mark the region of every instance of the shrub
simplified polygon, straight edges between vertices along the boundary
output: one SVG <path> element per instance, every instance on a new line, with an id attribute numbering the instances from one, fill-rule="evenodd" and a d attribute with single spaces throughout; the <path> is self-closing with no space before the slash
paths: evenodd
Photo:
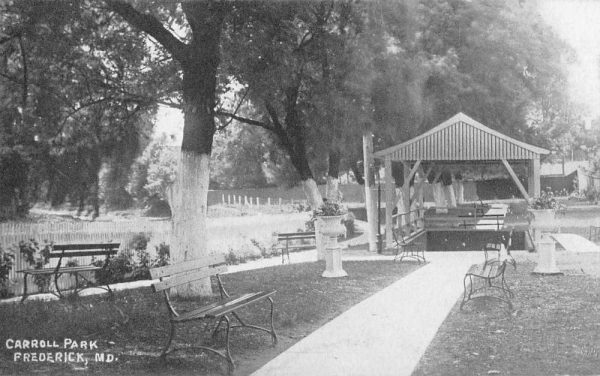
<path id="1" fill-rule="evenodd" d="M 47 244 L 42 248 L 35 239 L 31 239 L 28 241 L 20 241 L 18 247 L 20 252 L 24 257 L 26 262 L 35 269 L 42 269 L 49 261 L 49 257 L 51 248 L 51 244 Z M 49 291 L 51 276 L 49 275 L 34 275 L 34 282 L 38 288 L 38 292 L 45 292 Z"/>
<path id="2" fill-rule="evenodd" d="M 120 252 L 116 257 L 111 258 L 106 266 L 102 269 L 95 272 L 96 281 L 101 284 L 105 284 L 125 282 L 128 275 L 133 272 L 133 268 L 132 261 L 128 254 L 124 252 Z M 104 260 L 95 260 L 92 264 L 96 266 L 104 267 Z"/>
<path id="3" fill-rule="evenodd" d="M 9 274 L 12 269 L 14 265 L 14 254 L 9 251 L 4 251 L 0 246 L 0 298 L 5 298 L 10 296 L 9 289 L 10 283 Z"/>
<path id="4" fill-rule="evenodd" d="M 354 235 L 355 233 L 355 226 L 354 221 L 355 223 L 355 217 L 353 213 L 349 212 L 346 217 L 342 220 L 343 225 L 346 227 L 346 232 L 349 237 Z"/>
<path id="5" fill-rule="evenodd" d="M 264 258 L 268 258 L 272 256 L 271 255 L 267 248 L 268 248 L 265 244 L 255 239 L 250 239 L 250 241 L 260 252 L 260 256 Z"/>
<path id="6" fill-rule="evenodd" d="M 152 267 L 160 267 L 165 266 L 169 264 L 170 254 L 170 246 L 163 242 L 156 246 L 155 247 L 157 255 L 157 258 L 153 260 L 152 265 Z"/>
<path id="7" fill-rule="evenodd" d="M 233 249 L 229 248 L 228 252 L 225 257 L 225 262 L 229 265 L 236 265 L 240 263 L 239 257 Z"/>

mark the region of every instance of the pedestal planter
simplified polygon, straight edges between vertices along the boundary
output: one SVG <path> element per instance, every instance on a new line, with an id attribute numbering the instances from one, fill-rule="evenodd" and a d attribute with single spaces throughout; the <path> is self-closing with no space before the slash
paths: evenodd
<path id="1" fill-rule="evenodd" d="M 544 239 L 536 242 L 536 246 L 538 255 L 538 262 L 536 267 L 533 272 L 534 274 L 551 275 L 561 275 L 563 274 L 558 268 L 556 264 L 555 255 L 555 242 L 551 239 Z"/>
<path id="2" fill-rule="evenodd" d="M 530 209 L 528 210 L 531 215 L 531 220 L 530 224 L 534 231 L 534 238 L 536 242 L 541 240 L 541 229 L 547 229 L 551 228 L 555 226 L 555 209 Z"/>
<path id="3" fill-rule="evenodd" d="M 326 267 L 326 269 L 321 276 L 328 278 L 343 277 L 347 276 L 347 274 L 342 267 L 341 248 L 337 240 L 338 236 L 344 233 L 345 229 L 341 222 L 343 215 L 339 215 L 335 216 L 318 216 L 316 220 L 320 221 L 318 228 L 324 240 Z"/>
<path id="4" fill-rule="evenodd" d="M 531 222 L 532 225 L 536 224 L 539 225 L 551 224 L 554 222 L 555 214 L 555 209 L 529 209 L 528 211 L 532 214 L 533 218 Z"/>

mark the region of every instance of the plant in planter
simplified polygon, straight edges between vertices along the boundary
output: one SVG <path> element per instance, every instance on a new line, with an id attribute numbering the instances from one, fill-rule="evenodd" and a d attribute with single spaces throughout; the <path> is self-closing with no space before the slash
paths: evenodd
<path id="1" fill-rule="evenodd" d="M 313 212 L 313 216 L 339 216 L 347 214 L 347 210 L 344 206 L 337 202 L 331 201 L 326 201 Z"/>
<path id="2" fill-rule="evenodd" d="M 551 191 L 547 190 L 548 191 L 542 191 L 540 196 L 533 199 L 529 204 L 528 211 L 530 215 L 529 220 L 530 224 L 536 226 L 546 223 L 552 222 L 555 216 L 555 212 L 560 206 L 558 202 Z"/>
<path id="3" fill-rule="evenodd" d="M 557 201 L 554 197 L 554 194 L 550 191 L 542 191 L 540 196 L 533 199 L 529 204 L 530 209 L 537 210 L 547 210 L 549 209 L 554 210 L 558 209 L 559 205 Z"/>

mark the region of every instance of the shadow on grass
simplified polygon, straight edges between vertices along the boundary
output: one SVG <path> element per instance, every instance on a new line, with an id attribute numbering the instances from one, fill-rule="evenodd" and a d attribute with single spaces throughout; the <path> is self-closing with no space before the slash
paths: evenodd
<path id="1" fill-rule="evenodd" d="M 468 308 L 461 312 L 456 304 L 422 358 L 413 375 L 485 375 L 490 374 L 513 375 L 597 374 L 600 367 L 600 314 L 598 307 L 600 300 L 600 280 L 587 275 L 541 276 L 531 274 L 536 264 L 529 262 L 520 262 L 518 270 L 507 269 L 507 281 L 515 295 L 513 302 L 516 311 L 507 315 L 504 303 L 485 300 L 470 303 Z"/>
<path id="2" fill-rule="evenodd" d="M 217 375 L 225 373 L 223 362 L 217 357 L 194 351 L 178 352 L 169 356 L 166 364 L 160 363 L 158 356 L 166 340 L 168 331 L 168 314 L 161 295 L 153 293 L 150 288 L 140 288 L 116 293 L 112 299 L 107 295 L 81 297 L 47 302 L 34 301 L 0 305 L 0 331 L 2 339 L 50 341 L 57 344 L 58 348 L 32 349 L 7 349 L 4 342 L 0 354 L 0 374 L 74 374 L 84 372 L 94 374 L 198 374 Z M 386 261 L 367 261 L 357 262 L 345 261 L 344 268 L 350 276 L 343 278 L 328 279 L 320 277 L 326 265 L 322 262 L 286 265 L 223 275 L 222 279 L 230 294 L 237 295 L 248 292 L 277 289 L 275 297 L 275 326 L 280 338 L 279 344 L 273 348 L 269 336 L 255 331 L 234 331 L 231 342 L 231 352 L 237 364 L 235 375 L 249 374 L 299 340 L 349 308 L 418 268 L 417 264 Z M 70 352 L 79 352 L 89 362 L 14 362 L 15 353 Z M 177 333 L 176 340 L 179 344 L 203 344 L 202 335 L 212 329 L 192 321 Z M 269 306 L 266 302 L 241 309 L 237 312 L 251 323 L 267 326 Z M 211 297 L 176 301 L 185 311 L 210 302 Z M 65 347 L 65 338 L 78 342 L 78 348 Z M 105 362 L 96 361 L 96 353 L 105 353 Z M 220 334 L 215 340 L 218 345 L 224 343 Z M 114 361 L 106 362 L 108 354 L 114 355 Z M 87 341 L 87 349 L 82 348 L 81 341 Z M 90 342 L 98 346 L 90 349 Z"/>

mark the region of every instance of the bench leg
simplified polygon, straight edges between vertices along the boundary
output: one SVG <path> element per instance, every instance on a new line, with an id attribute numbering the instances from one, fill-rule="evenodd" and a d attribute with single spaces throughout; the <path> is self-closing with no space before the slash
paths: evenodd
<path id="1" fill-rule="evenodd" d="M 231 313 L 241 325 L 234 325 L 230 328 L 242 327 L 246 327 L 255 329 L 260 330 L 266 332 L 270 334 L 272 339 L 273 345 L 276 345 L 278 341 L 277 335 L 274 326 L 274 303 L 272 298 L 268 297 L 270 304 L 271 309 L 270 310 L 270 329 L 268 329 L 255 325 L 248 324 L 243 321 L 235 311 Z M 220 320 L 219 326 L 221 322 Z M 216 333 L 216 328 L 215 331 Z M 214 337 L 214 332 L 213 335 Z"/>
<path id="2" fill-rule="evenodd" d="M 163 362 L 166 361 L 166 356 L 170 347 L 175 334 L 175 324 L 171 321 L 170 326 L 171 326 L 168 340 L 160 356 L 160 357 Z"/>
<path id="3" fill-rule="evenodd" d="M 27 281 L 28 274 L 26 273 L 24 273 L 24 289 L 22 299 L 21 298 L 21 303 L 25 302 L 24 301 L 27 297 L 28 288 Z"/>
<path id="4" fill-rule="evenodd" d="M 464 305 L 470 300 L 472 292 L 472 279 L 470 275 L 466 275 L 464 278 L 463 283 L 464 288 L 463 299 L 460 306 L 460 310 L 462 310 Z M 469 283 L 467 283 L 467 280 L 469 280 Z"/>
<path id="5" fill-rule="evenodd" d="M 54 282 L 56 290 L 57 296 L 60 298 L 62 298 L 62 294 L 60 291 L 58 283 L 58 278 L 63 274 L 55 273 L 54 278 Z M 77 281 L 76 283 L 76 288 L 77 286 Z"/>

